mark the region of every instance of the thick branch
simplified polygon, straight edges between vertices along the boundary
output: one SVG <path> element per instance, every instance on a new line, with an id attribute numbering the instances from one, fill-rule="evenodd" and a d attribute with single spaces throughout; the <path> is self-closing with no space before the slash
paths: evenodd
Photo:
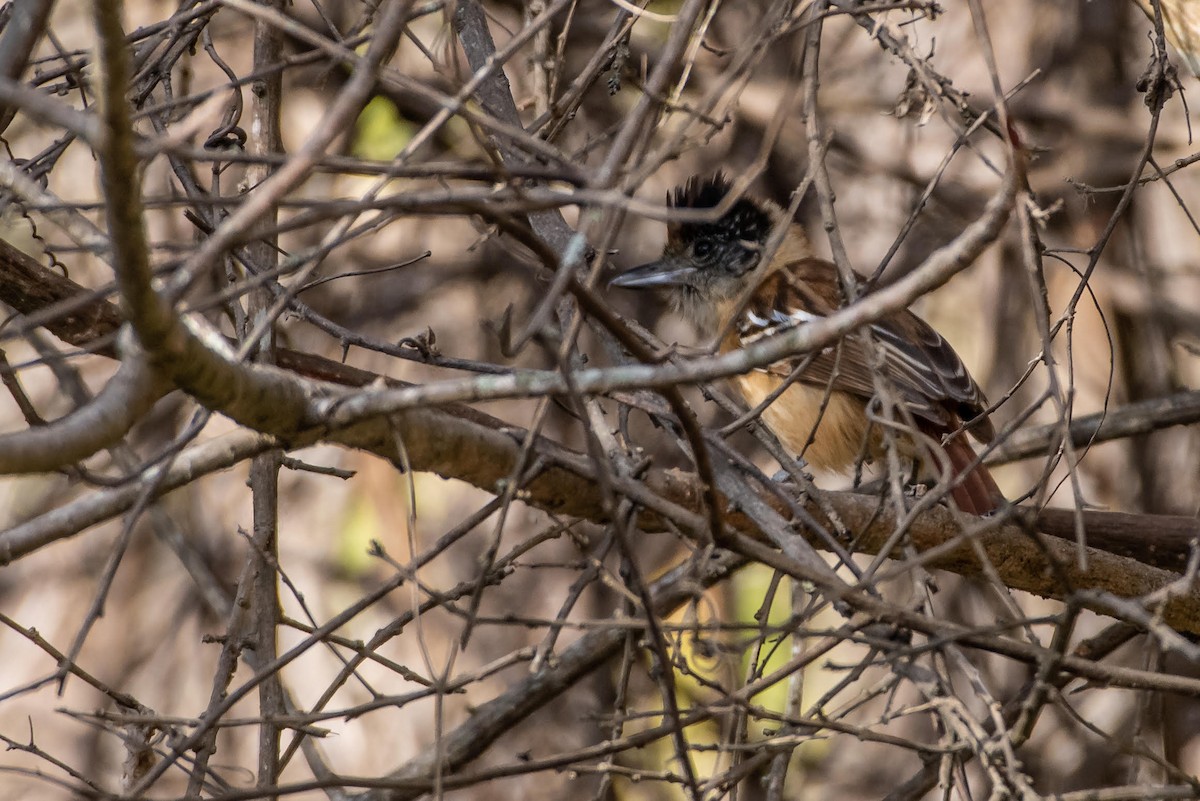
<path id="1" fill-rule="evenodd" d="M 50 332 L 65 342 L 80 347 L 93 346 L 107 336 L 114 335 L 124 320 L 119 309 L 68 278 L 46 267 L 0 238 L 0 301 L 27 317 L 36 316 Z M 115 348 L 107 346 L 96 351 L 111 356 L 115 354 Z"/>
<path id="2" fill-rule="evenodd" d="M 395 434 L 399 432 L 413 468 L 464 481 L 493 492 L 517 462 L 526 432 L 471 410 L 416 409 L 397 415 L 392 422 L 371 421 L 334 433 L 313 431 L 293 444 L 301 445 L 323 440 L 366 450 L 395 460 Z M 1123 598 L 1141 598 L 1177 580 L 1179 575 L 1093 549 L 1089 550 L 1087 571 L 1078 569 L 1074 544 L 1053 537 L 1036 543 L 1022 526 L 1004 525 L 974 536 L 1007 586 L 1060 600 L 1081 589 L 1101 589 Z M 536 455 L 549 466 L 527 483 L 525 502 L 547 511 L 604 522 L 605 513 L 590 460 L 539 437 L 534 446 Z M 615 479 L 615 488 L 649 509 L 639 520 L 644 529 L 658 529 L 664 517 L 700 538 L 707 529 L 705 518 L 689 510 L 699 508 L 701 486 L 693 475 L 653 472 L 642 483 Z M 966 575 L 983 575 L 983 567 L 950 511 L 937 507 L 921 515 L 909 530 L 909 540 L 930 566 Z M 889 512 L 881 512 L 876 498 L 846 493 L 824 493 L 823 500 L 855 536 L 860 552 L 877 553 L 893 532 L 896 521 Z M 1163 620 L 1176 628 L 1200 633 L 1200 594 L 1193 591 L 1169 601 L 1163 608 Z M 727 526 L 750 536 L 759 536 L 757 523 L 739 511 L 724 510 Z M 14 558 L 29 550 L 5 534 L 0 540 L 0 551 Z M 825 520 L 817 502 L 811 502 L 807 511 L 819 520 Z M 1047 570 L 1047 558 L 1058 564 L 1055 570 Z M 822 547 L 815 535 L 812 544 Z"/>
<path id="3" fill-rule="evenodd" d="M 491 34 L 483 7 L 475 0 L 464 0 L 457 4 L 454 13 L 454 24 L 468 62 L 475 73 L 472 83 L 479 82 L 474 95 L 484 109 L 493 117 L 516 128 L 521 128 L 521 120 Z M 558 209 L 530 212 L 529 217 L 530 226 L 560 257 L 566 250 L 569 242 L 575 233 L 566 222 Z M 556 2 L 523 29 L 505 49 L 506 54 L 514 53 L 515 47 L 534 35 L 536 31 L 569 6 L 569 2 Z M 524 152 L 503 138 L 494 137 L 495 143 L 503 154 L 507 167 L 524 165 L 529 161 Z"/>
<path id="4" fill-rule="evenodd" d="M 1111 440 L 1150 433 L 1157 430 L 1182 425 L 1190 425 L 1200 420 L 1200 389 L 1137 402 L 1103 412 L 1072 419 L 1068 432 L 1072 444 L 1078 448 Z M 990 464 L 1001 464 L 1039 456 L 1059 447 L 1062 439 L 1062 426 L 1055 423 L 1018 430 L 1009 435 L 986 460 Z"/>
<path id="5" fill-rule="evenodd" d="M 420 408 L 397 414 L 392 420 L 403 437 L 413 468 L 463 480 L 491 492 L 509 475 L 526 432 L 468 407 L 449 405 L 439 408 Z M 1140 561 L 1177 567 L 1186 559 L 1188 542 L 1200 535 L 1200 523 L 1190 519 L 1083 511 L 1085 526 L 1105 548 L 1136 556 Z M 544 510 L 602 521 L 604 513 L 587 458 L 541 438 L 535 448 L 548 466 L 529 483 L 527 502 Z M 136 496 L 119 490 L 105 490 L 0 535 L 0 554 L 11 560 L 126 510 Z M 1002 577 L 1012 587 L 1061 598 L 1068 589 L 1049 580 L 1042 553 L 1018 526 L 1007 526 L 984 537 Z M 664 516 L 692 531 L 703 531 L 706 522 L 696 513 L 699 489 L 688 476 L 654 474 L 649 485 L 629 481 L 617 487 L 651 511 L 643 514 L 642 525 L 653 530 Z M 1100 554 L 1091 558 L 1089 574 L 1074 576 L 1075 588 L 1105 588 L 1127 598 L 1170 579 L 1169 573 Z M 5 274 L 14 264 L 35 280 L 30 285 L 50 288 L 51 295 L 12 293 L 5 300 L 24 313 L 35 313 L 46 303 L 69 302 L 76 297 L 90 297 L 85 290 L 39 266 L 21 253 L 0 261 L 0 287 L 6 286 Z M 288 444 L 296 447 L 323 440 L 360 448 L 394 460 L 394 430 L 385 422 L 369 421 L 336 433 L 316 428 L 288 437 Z M 825 497 L 851 530 L 870 522 L 872 527 L 862 532 L 864 551 L 876 552 L 891 531 L 889 519 L 877 517 L 874 499 L 846 493 L 825 493 Z M 378 375 L 309 355 L 281 349 L 279 363 L 302 374 L 348 386 L 364 386 L 378 382 Z M 960 531 L 944 509 L 922 514 L 912 530 L 913 539 L 924 548 L 951 541 Z M 80 332 L 102 336 L 109 333 L 104 326 L 115 324 L 117 314 L 111 306 L 101 302 L 88 312 L 97 327 L 48 322 L 49 329 L 80 346 Z M 1045 510 L 1037 527 L 1068 539 L 1073 538 L 1071 511 Z M 958 572 L 977 573 L 980 567 L 971 554 L 961 549 L 939 557 L 929 565 Z M 1073 562 L 1074 546 L 1054 543 L 1049 552 L 1064 564 Z M 163 491 L 180 486 L 196 473 L 172 471 Z M 746 532 L 755 528 L 746 516 L 728 515 L 734 526 Z M 280 380 L 310 385 L 294 373 L 279 370 Z M 1187 625 L 1200 627 L 1200 617 Z"/>
<path id="6" fill-rule="evenodd" d="M 27 0 L 27 2 L 15 3 L 11 6 L 11 15 L 0 34 L 0 75 L 5 79 L 15 81 L 21 77 L 37 44 L 41 39 L 54 4 L 54 0 Z M 7 129 L 17 111 L 16 107 L 5 103 L 0 105 L 0 133 Z"/>

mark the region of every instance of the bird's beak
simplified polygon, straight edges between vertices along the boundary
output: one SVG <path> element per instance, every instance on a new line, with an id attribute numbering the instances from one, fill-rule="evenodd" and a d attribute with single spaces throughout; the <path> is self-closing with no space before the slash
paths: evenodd
<path id="1" fill-rule="evenodd" d="M 695 267 L 682 260 L 669 258 L 665 258 L 633 268 L 619 275 L 610 282 L 610 286 L 640 289 L 647 288 L 680 286 L 688 284 L 696 271 Z"/>

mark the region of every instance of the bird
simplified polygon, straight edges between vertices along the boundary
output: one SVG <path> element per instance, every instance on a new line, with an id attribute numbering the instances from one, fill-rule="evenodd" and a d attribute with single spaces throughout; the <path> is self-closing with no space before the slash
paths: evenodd
<path id="1" fill-rule="evenodd" d="M 846 473 L 864 458 L 882 456 L 887 442 L 877 411 L 877 376 L 900 408 L 900 452 L 936 476 L 949 470 L 952 499 L 960 510 L 977 516 L 992 513 L 1005 503 L 1003 494 L 962 433 L 964 428 L 983 444 L 995 437 L 987 399 L 957 353 L 937 331 L 907 308 L 888 314 L 817 353 L 797 353 L 733 378 L 731 383 L 751 410 L 767 402 L 760 418 L 788 451 L 817 468 Z M 846 305 L 837 266 L 814 255 L 802 226 L 788 218 L 778 205 L 744 195 L 731 199 L 732 184 L 724 174 L 694 176 L 666 196 L 668 207 L 678 210 L 727 210 L 696 222 L 695 214 L 668 222 L 667 239 L 661 258 L 618 274 L 609 285 L 629 289 L 666 289 L 673 308 L 709 340 L 719 337 L 719 351 L 727 353 L 829 315 Z M 766 265 L 760 263 L 775 229 L 786 229 L 781 242 Z"/>

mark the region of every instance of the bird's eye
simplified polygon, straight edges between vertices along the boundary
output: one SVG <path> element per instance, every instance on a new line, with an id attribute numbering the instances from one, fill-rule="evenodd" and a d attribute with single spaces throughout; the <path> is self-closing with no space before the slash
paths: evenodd
<path id="1" fill-rule="evenodd" d="M 713 250 L 712 244 L 705 240 L 701 240 L 694 243 L 692 248 L 693 256 L 697 259 L 703 260 L 708 258 L 712 254 Z"/>

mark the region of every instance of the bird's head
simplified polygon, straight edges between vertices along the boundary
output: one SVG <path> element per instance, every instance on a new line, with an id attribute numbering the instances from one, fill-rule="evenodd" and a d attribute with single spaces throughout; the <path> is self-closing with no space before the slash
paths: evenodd
<path id="1" fill-rule="evenodd" d="M 742 197 L 736 200 L 721 217 L 707 221 L 674 221 L 668 224 L 668 238 L 662 256 L 656 261 L 633 268 L 616 277 L 610 285 L 628 288 L 670 288 L 676 304 L 686 304 L 689 300 L 718 301 L 735 298 L 742 290 L 749 275 L 759 264 L 778 215 L 771 206 Z M 731 184 L 720 172 L 711 177 L 694 176 L 667 197 L 669 207 L 682 210 L 708 210 L 717 208 L 730 192 Z"/>

